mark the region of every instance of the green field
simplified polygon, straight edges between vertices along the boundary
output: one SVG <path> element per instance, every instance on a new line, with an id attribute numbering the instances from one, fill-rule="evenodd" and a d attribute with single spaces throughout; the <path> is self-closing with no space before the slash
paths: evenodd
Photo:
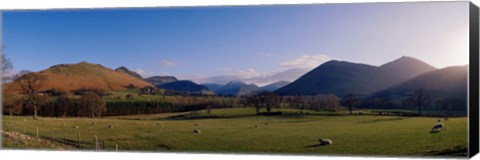
<path id="1" fill-rule="evenodd" d="M 247 153 L 309 154 L 322 155 L 392 155 L 401 156 L 447 154 L 462 154 L 467 146 L 467 118 L 451 118 L 446 122 L 448 130 L 437 133 L 429 133 L 431 128 L 438 118 L 415 117 L 377 116 L 372 115 L 350 116 L 340 114 L 327 116 L 320 112 L 309 111 L 306 115 L 298 114 L 298 110 L 272 110 L 283 114 L 269 116 L 255 115 L 255 108 L 236 108 L 232 109 L 214 109 L 210 116 L 204 111 L 147 115 L 140 115 L 109 117 L 101 119 L 75 118 L 41 118 L 35 121 L 30 117 L 3 117 L 4 130 L 22 133 L 34 137 L 36 128 L 39 128 L 40 137 L 78 149 L 76 132 L 80 132 L 81 142 L 81 149 L 95 149 L 94 136 L 98 137 L 102 150 L 113 150 L 116 143 L 121 151 L 166 151 Z M 10 141 L 3 141 L 4 148 L 49 148 L 40 146 L 26 146 L 22 143 L 15 143 Z M 318 138 L 327 138 L 333 141 L 332 145 L 318 146 Z M 198 129 L 202 133 L 193 133 L 193 129 Z M 103 149 L 103 141 L 106 141 L 106 149 Z M 110 124 L 114 128 L 108 128 Z M 78 129 L 73 127 L 78 125 Z"/>

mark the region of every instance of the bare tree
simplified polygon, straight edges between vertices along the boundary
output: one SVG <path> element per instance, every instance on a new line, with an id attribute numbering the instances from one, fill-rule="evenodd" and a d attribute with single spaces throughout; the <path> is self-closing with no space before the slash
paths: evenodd
<path id="1" fill-rule="evenodd" d="M 9 113 L 10 116 L 14 115 L 12 114 L 14 113 L 18 114 L 22 110 L 22 106 L 24 101 L 22 97 L 18 94 L 13 92 L 4 90 L 3 92 L 2 101 L 4 111 Z"/>
<path id="2" fill-rule="evenodd" d="M 99 117 L 103 116 L 102 115 L 107 109 L 105 105 L 105 103 L 101 97 L 94 93 L 90 92 L 87 92 L 83 94 L 79 101 L 79 104 L 82 109 L 83 109 L 84 115 L 86 114 L 91 118 L 95 118 L 96 114 Z"/>
<path id="3" fill-rule="evenodd" d="M 272 108 L 278 105 L 279 101 L 279 99 L 277 95 L 273 92 L 269 91 L 263 91 L 259 93 L 258 92 L 258 96 L 260 96 L 260 102 L 263 107 L 264 105 L 268 113 L 270 113 Z"/>
<path id="4" fill-rule="evenodd" d="M 422 114 L 422 110 L 423 106 L 427 103 L 430 97 L 427 94 L 422 87 L 418 89 L 409 94 L 409 99 L 414 105 L 417 109 L 419 114 Z"/>
<path id="5" fill-rule="evenodd" d="M 250 105 L 255 107 L 256 109 L 256 113 L 259 114 L 260 114 L 260 108 L 262 107 L 261 103 L 260 96 L 259 96 L 256 94 L 252 94 L 247 97 L 246 98 L 246 102 L 245 100 L 246 105 Z"/>
<path id="6" fill-rule="evenodd" d="M 72 106 L 73 99 L 68 95 L 66 93 L 65 95 L 61 95 L 60 98 L 59 96 L 57 102 L 60 108 L 60 109 L 62 116 L 62 117 L 66 117 L 68 113 L 68 112 Z"/>
<path id="7" fill-rule="evenodd" d="M 5 82 L 11 79 L 10 75 L 9 75 L 10 73 L 13 69 L 13 67 L 11 59 L 5 54 L 4 49 L 5 49 L 3 45 L 0 45 L 0 53 L 2 58 L 1 62 L 2 64 L 2 82 Z"/>
<path id="8" fill-rule="evenodd" d="M 37 120 L 37 115 L 39 104 L 40 98 L 42 98 L 40 92 L 41 87 L 42 89 L 43 83 L 45 79 L 43 76 L 37 73 L 29 73 L 19 78 L 19 82 L 21 90 L 23 91 L 26 96 L 26 101 L 28 106 L 32 107 L 33 111 L 33 118 Z"/>
<path id="9" fill-rule="evenodd" d="M 341 101 L 342 105 L 348 107 L 349 111 L 349 114 L 352 115 L 352 111 L 354 106 L 356 105 L 357 101 L 357 100 L 353 94 L 349 94 L 345 95 Z"/>

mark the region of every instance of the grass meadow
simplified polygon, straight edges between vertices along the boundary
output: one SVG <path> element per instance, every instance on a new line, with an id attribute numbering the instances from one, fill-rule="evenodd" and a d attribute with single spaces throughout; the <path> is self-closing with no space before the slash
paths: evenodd
<path id="1" fill-rule="evenodd" d="M 47 146 L 37 145 L 38 141 L 33 140 L 23 143 L 16 143 L 7 136 L 3 143 L 5 148 L 55 149 L 55 147 L 62 149 L 95 150 L 95 136 L 97 136 L 101 150 L 115 151 L 115 145 L 118 145 L 118 151 L 193 152 L 261 153 L 333 155 L 394 155 L 401 156 L 446 154 L 460 152 L 467 147 L 467 118 L 451 118 L 446 122 L 448 130 L 437 133 L 429 133 L 431 128 L 438 118 L 361 115 L 357 116 L 337 115 L 325 116 L 312 111 L 301 115 L 295 110 L 280 110 L 283 114 L 272 116 L 255 115 L 255 110 L 251 108 L 236 108 L 232 109 L 214 109 L 209 116 L 204 110 L 192 112 L 108 117 L 100 119 L 80 118 L 41 118 L 37 120 L 22 116 L 4 117 L 4 130 L 22 133 L 31 137 L 36 137 L 36 130 L 38 126 L 40 139 L 51 141 L 53 145 Z M 332 145 L 319 146 L 318 138 L 327 138 L 333 141 Z M 77 131 L 80 135 L 80 148 L 78 148 Z M 202 131 L 200 133 L 193 133 L 194 129 Z"/>

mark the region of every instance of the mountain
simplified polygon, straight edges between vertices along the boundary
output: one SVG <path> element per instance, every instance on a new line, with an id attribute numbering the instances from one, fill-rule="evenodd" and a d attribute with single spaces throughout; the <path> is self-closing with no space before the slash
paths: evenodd
<path id="1" fill-rule="evenodd" d="M 193 93 L 200 94 L 208 92 L 209 90 L 206 86 L 197 84 L 191 81 L 185 80 L 181 80 L 179 81 L 178 81 L 156 85 L 157 88 L 163 88 L 163 89 L 176 91 Z"/>
<path id="2" fill-rule="evenodd" d="M 177 78 L 176 78 L 172 76 L 155 76 L 147 78 L 144 80 L 156 86 L 159 85 L 167 83 L 175 82 L 178 81 Z"/>
<path id="3" fill-rule="evenodd" d="M 419 89 L 423 89 L 427 93 L 432 95 L 447 96 L 466 96 L 468 88 L 467 85 L 468 65 L 463 66 L 457 66 L 449 67 L 425 73 L 407 81 L 395 86 L 381 91 L 375 94 L 378 96 L 389 96 L 396 95 L 400 96 L 405 95 Z"/>
<path id="4" fill-rule="evenodd" d="M 142 79 L 143 81 L 143 77 L 137 73 L 133 71 L 131 71 L 127 68 L 123 66 L 120 67 L 116 69 L 115 70 L 115 71 L 120 72 L 126 73 L 130 75 L 139 79 Z"/>
<path id="5" fill-rule="evenodd" d="M 289 84 L 291 82 L 285 81 L 277 81 L 279 82 L 275 82 L 259 88 L 259 90 L 275 91 L 276 90 L 285 86 Z"/>
<path id="6" fill-rule="evenodd" d="M 275 91 L 279 94 L 286 95 L 305 95 L 326 94 L 333 93 L 340 97 L 346 94 L 352 94 L 365 96 L 400 83 L 421 74 L 436 69 L 431 66 L 419 60 L 405 56 L 380 66 L 375 66 L 364 64 L 333 60 L 325 63 L 317 67 L 286 86 Z"/>
<path id="7" fill-rule="evenodd" d="M 431 71 L 436 70 L 436 68 L 428 64 L 417 59 L 410 57 L 404 56 L 400 58 L 393 61 L 380 66 L 379 69 L 382 70 L 386 74 L 382 80 L 383 81 L 388 82 L 393 85 L 398 84 L 405 81 L 413 78 L 420 75 L 421 74 Z M 387 85 L 386 87 L 392 87 Z"/>
<path id="8" fill-rule="evenodd" d="M 230 96 L 234 96 L 247 95 L 254 91 L 256 91 L 260 88 L 259 87 L 253 84 L 247 84 L 243 82 L 239 81 L 231 81 L 224 86 L 216 90 L 215 92 L 220 95 Z"/>
<path id="9" fill-rule="evenodd" d="M 214 92 L 215 92 L 222 87 L 224 86 L 219 84 L 213 83 L 202 83 L 204 84 L 200 84 L 206 86 L 210 90 Z"/>
<path id="10" fill-rule="evenodd" d="M 43 84 L 42 90 L 51 89 L 51 88 L 62 89 L 68 91 L 70 91 L 82 88 L 98 88 L 108 90 L 122 90 L 127 88 L 131 84 L 138 87 L 150 86 L 150 84 L 144 81 L 123 72 L 118 72 L 111 69 L 105 67 L 99 64 L 93 64 L 85 62 L 83 62 L 76 64 L 62 64 L 53 66 L 45 70 L 39 71 L 38 74 L 46 78 Z M 18 86 L 18 80 L 11 83 Z"/>

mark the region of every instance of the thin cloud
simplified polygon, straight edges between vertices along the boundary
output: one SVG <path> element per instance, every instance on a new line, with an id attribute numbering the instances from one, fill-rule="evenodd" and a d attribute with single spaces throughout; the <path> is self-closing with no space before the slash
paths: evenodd
<path id="1" fill-rule="evenodd" d="M 173 67 L 177 65 L 177 63 L 171 60 L 164 60 L 160 61 L 160 66 L 163 67 Z"/>
<path id="2" fill-rule="evenodd" d="M 150 77 L 154 75 L 154 73 L 152 72 L 148 72 L 142 69 L 137 69 L 134 71 L 140 75 L 145 78 L 146 77 Z"/>
<path id="3" fill-rule="evenodd" d="M 280 66 L 287 69 L 298 68 L 304 68 L 311 69 L 318 66 L 323 63 L 329 61 L 331 58 L 329 56 L 321 54 L 317 55 L 303 55 L 295 59 L 283 62 L 278 65 Z"/>

